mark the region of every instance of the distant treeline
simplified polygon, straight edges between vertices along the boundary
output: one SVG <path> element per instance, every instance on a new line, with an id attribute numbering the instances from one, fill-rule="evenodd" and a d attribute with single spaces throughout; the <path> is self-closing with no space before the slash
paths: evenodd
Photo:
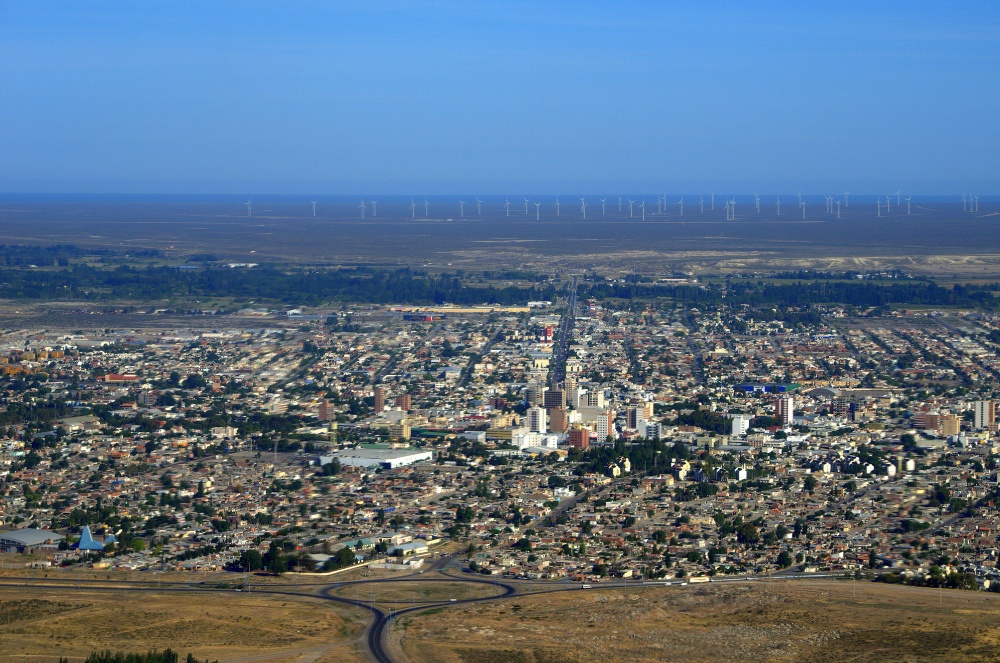
<path id="1" fill-rule="evenodd" d="M 432 276 L 403 270 L 393 271 L 360 268 L 347 270 L 285 269 L 268 266 L 249 268 L 209 267 L 188 270 L 153 266 L 142 268 L 123 266 L 112 269 L 75 265 L 65 270 L 41 270 L 10 268 L 0 268 L 0 298 L 58 300 L 161 300 L 180 296 L 201 298 L 224 297 L 262 301 L 276 301 L 299 305 L 314 305 L 331 301 L 386 304 L 391 303 L 438 304 L 447 302 L 462 305 L 489 304 L 512 305 L 534 300 L 554 300 L 558 291 L 554 285 L 522 287 L 475 287 L 464 284 L 463 279 L 453 275 Z"/>
<path id="2" fill-rule="evenodd" d="M 582 296 L 597 298 L 645 299 L 670 298 L 680 303 L 694 306 L 718 304 L 761 306 L 806 306 L 814 304 L 839 304 L 862 308 L 896 305 L 909 306 L 952 306 L 993 310 L 998 307 L 998 301 L 994 294 L 1000 290 L 1000 284 L 972 285 L 955 285 L 948 289 L 931 282 L 912 282 L 884 284 L 869 282 L 833 282 L 817 280 L 780 284 L 757 281 L 734 281 L 722 285 L 713 283 L 705 286 L 684 285 L 610 284 L 589 285 L 581 292 Z"/>
<path id="3" fill-rule="evenodd" d="M 79 260 L 87 256 L 97 256 L 99 260 L 103 261 L 116 256 L 124 257 L 126 254 L 119 253 L 109 249 L 99 248 L 83 248 L 71 245 L 35 246 L 0 245 L 0 264 L 8 266 L 35 266 L 39 267 L 60 266 L 67 266 L 71 264 L 70 260 Z M 148 249 L 131 250 L 127 255 L 132 258 L 139 257 L 155 257 L 159 255 L 159 251 Z"/>
<path id="4" fill-rule="evenodd" d="M 191 654 L 183 659 L 169 648 L 161 652 L 154 651 L 144 654 L 124 653 L 118 652 L 114 653 L 109 651 L 91 653 L 84 663 L 182 663 L 202 663 Z M 67 658 L 60 658 L 59 663 L 68 663 Z"/>

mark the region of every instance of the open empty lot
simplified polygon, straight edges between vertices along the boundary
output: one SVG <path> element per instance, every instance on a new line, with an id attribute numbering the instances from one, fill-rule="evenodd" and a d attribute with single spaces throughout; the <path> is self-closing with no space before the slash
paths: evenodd
<path id="1" fill-rule="evenodd" d="M 595 589 L 522 597 L 466 607 L 439 609 L 399 620 L 392 637 L 412 662 L 467 663 L 585 663 L 601 661 L 790 661 L 813 662 L 860 661 L 995 661 L 1000 641 L 1000 595 L 977 592 L 947 591 L 868 583 L 784 581 L 767 584 L 727 584 L 661 588 Z"/>
<path id="2" fill-rule="evenodd" d="M 352 611 L 325 601 L 249 593 L 114 592 L 100 591 L 93 592 L 0 588 L 0 663 L 27 661 L 47 663 L 63 656 L 73 661 L 98 650 L 137 652 L 168 648 L 203 659 L 235 662 L 268 661 L 308 662 L 365 660 L 357 657 L 365 648 L 357 639 L 368 622 L 367 613 Z"/>

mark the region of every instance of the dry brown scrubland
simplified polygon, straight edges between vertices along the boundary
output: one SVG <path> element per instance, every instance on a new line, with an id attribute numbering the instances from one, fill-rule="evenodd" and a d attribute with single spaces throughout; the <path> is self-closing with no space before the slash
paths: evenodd
<path id="1" fill-rule="evenodd" d="M 679 588 L 594 589 L 533 596 L 461 608 L 440 609 L 401 620 L 393 634 L 394 648 L 415 663 L 538 663 L 748 661 L 798 662 L 889 661 L 996 661 L 1000 655 L 1000 595 L 977 592 L 945 591 L 868 583 L 827 582 L 717 585 Z"/>
<path id="2" fill-rule="evenodd" d="M 341 607 L 313 599 L 248 593 L 112 592 L 67 592 L 31 588 L 0 590 L 0 663 L 28 661 L 42 663 L 54 662 L 63 656 L 72 661 L 82 659 L 94 650 L 137 652 L 168 648 L 200 658 L 232 663 L 277 662 L 311 663 L 365 661 L 363 640 L 359 640 L 367 623 L 367 614 L 349 612 Z"/>

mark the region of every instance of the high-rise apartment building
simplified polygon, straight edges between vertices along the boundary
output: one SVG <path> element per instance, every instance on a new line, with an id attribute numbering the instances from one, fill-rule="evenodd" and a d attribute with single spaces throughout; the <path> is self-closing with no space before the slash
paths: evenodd
<path id="1" fill-rule="evenodd" d="M 530 431 L 538 433 L 547 433 L 547 413 L 545 409 L 541 407 L 532 407 L 527 410 L 527 425 Z"/>
<path id="2" fill-rule="evenodd" d="M 787 426 L 792 423 L 794 416 L 794 400 L 792 396 L 788 394 L 782 394 L 778 399 L 776 406 L 775 415 L 777 419 L 781 421 L 783 426 Z"/>
<path id="3" fill-rule="evenodd" d="M 974 413 L 974 424 L 976 429 L 987 429 L 996 424 L 996 401 L 989 400 L 975 401 L 973 405 Z"/>

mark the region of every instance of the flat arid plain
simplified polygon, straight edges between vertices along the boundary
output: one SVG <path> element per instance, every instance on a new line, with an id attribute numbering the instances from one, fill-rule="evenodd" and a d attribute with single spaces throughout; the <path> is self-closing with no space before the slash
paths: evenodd
<path id="1" fill-rule="evenodd" d="M 765 582 L 671 586 L 600 587 L 524 595 L 472 604 L 451 605 L 447 596 L 484 597 L 492 592 L 458 588 L 452 581 L 410 593 L 406 584 L 379 592 L 374 603 L 386 609 L 409 601 L 430 606 L 426 611 L 406 614 L 396 620 L 387 647 L 395 660 L 423 663 L 586 663 L 602 661 L 751 661 L 800 662 L 873 661 L 994 661 L 1000 637 L 1000 595 L 837 580 L 777 580 Z M 67 590 L 7 587 L 0 590 L 0 662 L 81 660 L 91 652 L 108 649 L 135 652 L 167 648 L 223 663 L 326 663 L 368 660 L 363 641 L 368 612 L 304 596 L 225 592 Z"/>
<path id="2" fill-rule="evenodd" d="M 1000 630 L 1000 595 L 975 592 L 946 591 L 862 582 L 838 581 L 777 581 L 660 588 L 592 589 L 515 598 L 456 609 L 429 610 L 418 616 L 401 618 L 392 636 L 409 661 L 433 663 L 546 663 L 746 661 L 805 662 L 876 661 L 996 661 Z"/>
<path id="3" fill-rule="evenodd" d="M 536 220 L 534 204 L 527 213 L 515 204 L 507 217 L 503 198 L 487 198 L 478 217 L 467 203 L 465 217 L 460 219 L 457 199 L 432 198 L 428 217 L 410 215 L 409 198 L 387 198 L 379 203 L 379 217 L 360 219 L 356 201 L 320 200 L 315 218 L 306 200 L 256 200 L 251 218 L 242 200 L 100 200 L 0 200 L 1 244 L 68 245 L 124 251 L 156 250 L 166 259 L 183 260 L 207 254 L 222 260 L 274 261 L 297 264 L 410 266 L 435 268 L 620 269 L 654 272 L 669 270 L 722 273 L 790 269 L 852 270 L 865 271 L 896 268 L 936 276 L 988 276 L 1000 268 L 1000 234 L 994 231 L 1000 212 L 997 204 L 984 201 L 979 212 L 965 212 L 959 199 L 915 202 L 907 215 L 905 204 L 878 218 L 873 204 L 858 196 L 838 214 L 826 211 L 822 200 L 810 201 L 803 216 L 788 197 L 779 216 L 771 199 L 758 214 L 750 200 L 738 204 L 735 220 L 728 221 L 721 204 L 701 212 L 691 199 L 683 217 L 673 206 L 660 212 L 648 201 L 645 218 L 609 202 L 604 215 L 592 200 L 585 220 L 576 205 L 564 204 L 558 217 L 548 195 Z"/>

